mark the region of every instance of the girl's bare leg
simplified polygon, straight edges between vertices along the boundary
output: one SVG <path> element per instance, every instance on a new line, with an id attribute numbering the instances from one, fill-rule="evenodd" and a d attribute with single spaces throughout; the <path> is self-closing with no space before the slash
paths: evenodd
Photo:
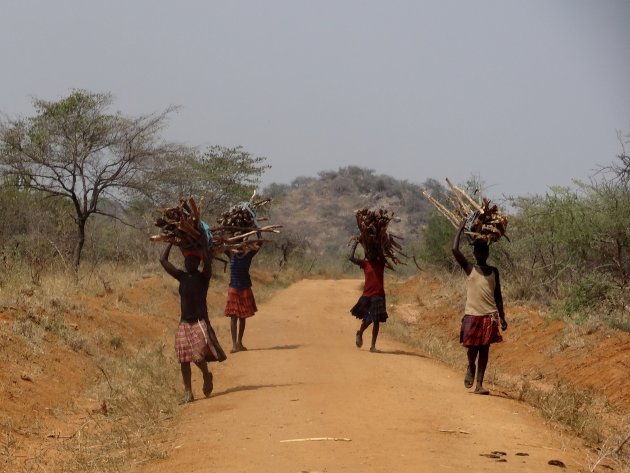
<path id="1" fill-rule="evenodd" d="M 360 348 L 362 346 L 363 342 L 362 338 L 363 334 L 363 333 L 371 323 L 372 322 L 362 322 L 359 329 L 356 333 L 355 342 L 356 346 Z"/>
<path id="2" fill-rule="evenodd" d="M 485 372 L 487 366 L 489 355 L 489 345 L 484 345 L 479 347 L 478 365 L 477 378 L 477 385 L 475 391 L 476 394 L 489 394 L 489 391 L 483 387 L 483 383 Z"/>
<path id="3" fill-rule="evenodd" d="M 185 388 L 184 403 L 192 402 L 195 399 L 192 393 L 191 378 L 191 367 L 189 362 L 181 362 L 180 365 L 184 387 Z"/>
<path id="4" fill-rule="evenodd" d="M 370 352 L 376 352 L 376 341 L 378 336 L 380 323 L 378 322 L 374 322 L 373 326 L 372 335 L 372 339 L 371 343 Z"/>
<path id="5" fill-rule="evenodd" d="M 237 344 L 236 344 L 238 351 L 245 351 L 248 349 L 243 345 L 242 341 L 245 329 L 246 323 L 246 318 L 239 318 L 239 327 Z"/>
<path id="6" fill-rule="evenodd" d="M 468 361 L 468 365 L 464 381 L 464 384 L 467 389 L 473 387 L 476 370 L 476 360 L 479 349 L 480 348 L 475 346 L 473 347 L 468 347 L 467 354 Z"/>
<path id="7" fill-rule="evenodd" d="M 233 342 L 233 347 L 229 352 L 234 353 L 238 351 L 237 344 L 237 323 L 238 317 L 236 316 L 230 316 L 231 321 L 230 325 L 232 342 Z"/>
<path id="8" fill-rule="evenodd" d="M 203 392 L 205 397 L 209 397 L 213 389 L 213 378 L 212 374 L 208 369 L 207 362 L 203 361 L 201 362 L 197 362 L 195 363 L 202 373 L 203 377 Z"/>

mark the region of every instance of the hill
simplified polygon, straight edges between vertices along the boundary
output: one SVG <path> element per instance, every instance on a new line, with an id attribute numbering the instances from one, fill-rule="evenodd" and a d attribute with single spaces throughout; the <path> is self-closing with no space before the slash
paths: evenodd
<path id="1" fill-rule="evenodd" d="M 325 255 L 335 257 L 347 253 L 349 239 L 358 232 L 353 211 L 366 207 L 371 209 L 386 208 L 398 219 L 390 224 L 392 233 L 404 237 L 403 246 L 410 255 L 419 246 L 423 227 L 427 221 L 431 206 L 419 192 L 424 186 L 435 192 L 443 188 L 434 180 L 428 179 L 422 186 L 385 175 L 380 175 L 369 169 L 349 165 L 336 171 L 321 171 L 317 177 L 298 177 L 289 184 L 272 184 L 264 190 L 264 195 L 274 198 L 269 220 L 284 225 L 283 233 L 275 244 L 288 250 L 285 259 L 293 252 L 302 252 L 315 257 Z"/>

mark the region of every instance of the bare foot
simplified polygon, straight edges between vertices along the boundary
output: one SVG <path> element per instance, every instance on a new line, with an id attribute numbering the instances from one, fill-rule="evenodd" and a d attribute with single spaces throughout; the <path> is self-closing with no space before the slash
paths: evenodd
<path id="1" fill-rule="evenodd" d="M 239 343 L 238 345 L 237 343 L 237 351 L 247 351 L 247 348 L 243 345 L 241 344 L 243 343 Z"/>
<path id="2" fill-rule="evenodd" d="M 361 348 L 363 343 L 362 337 L 362 333 L 359 331 L 356 332 L 355 343 L 358 348 Z"/>
<path id="3" fill-rule="evenodd" d="M 374 353 L 378 353 L 378 351 L 375 346 L 371 346 L 373 347 L 370 347 L 370 352 Z"/>
<path id="4" fill-rule="evenodd" d="M 486 389 L 478 385 L 474 392 L 476 394 L 484 395 L 488 395 L 490 394 L 489 390 Z"/>
<path id="5" fill-rule="evenodd" d="M 203 392 L 206 398 L 210 397 L 211 394 L 213 389 L 213 376 L 211 372 L 208 372 L 208 374 L 204 375 Z"/>
<path id="6" fill-rule="evenodd" d="M 239 351 L 239 350 L 235 345 L 230 351 L 230 353 L 235 353 Z"/>
<path id="7" fill-rule="evenodd" d="M 183 398 L 182 403 L 183 404 L 189 403 L 194 401 L 194 397 L 192 393 L 192 391 L 186 390 Z"/>
<path id="8" fill-rule="evenodd" d="M 475 368 L 474 364 L 471 368 L 470 364 L 467 369 L 464 381 L 464 384 L 466 388 L 471 388 L 473 385 L 475 373 Z"/>

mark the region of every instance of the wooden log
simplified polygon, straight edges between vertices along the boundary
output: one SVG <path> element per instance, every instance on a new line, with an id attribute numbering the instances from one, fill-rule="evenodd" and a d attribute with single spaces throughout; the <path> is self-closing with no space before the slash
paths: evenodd
<path id="1" fill-rule="evenodd" d="M 423 195 L 434 205 L 437 209 L 441 213 L 457 228 L 462 219 L 458 220 L 456 216 L 444 206 L 432 197 L 426 190 L 422 190 Z"/>
<path id="2" fill-rule="evenodd" d="M 498 241 L 501 237 L 505 236 L 508 220 L 500 211 L 497 205 L 491 203 L 489 199 L 485 198 L 480 195 L 478 202 L 461 189 L 454 185 L 448 178 L 446 180 L 452 192 L 447 197 L 454 210 L 449 209 L 435 199 L 427 192 L 423 190 L 423 195 L 452 223 L 454 227 L 458 228 L 462 221 L 465 221 L 465 234 L 473 240 L 480 240 L 490 243 Z M 474 193 L 478 193 L 477 189 Z"/>
<path id="3" fill-rule="evenodd" d="M 455 194 L 464 197 L 467 201 L 471 203 L 474 208 L 478 211 L 484 214 L 484 210 L 482 206 L 478 204 L 475 200 L 471 198 L 468 194 L 458 187 L 452 184 L 448 178 L 445 179 Z M 467 205 L 466 207 L 470 209 Z"/>

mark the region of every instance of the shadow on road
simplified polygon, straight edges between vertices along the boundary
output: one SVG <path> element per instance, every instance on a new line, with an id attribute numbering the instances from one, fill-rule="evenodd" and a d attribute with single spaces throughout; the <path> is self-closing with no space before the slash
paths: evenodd
<path id="1" fill-rule="evenodd" d="M 220 396 L 242 391 L 251 391 L 261 389 L 270 388 L 274 388 L 292 386 L 297 383 L 293 383 L 291 384 L 280 384 L 258 385 L 247 385 L 232 387 L 234 388 L 229 388 L 221 392 L 211 394 L 211 398 L 214 398 Z"/>
<path id="2" fill-rule="evenodd" d="M 378 350 L 378 352 L 377 353 L 394 355 L 415 356 L 415 357 L 428 358 L 427 356 L 417 353 L 401 350 L 393 350 L 389 351 L 385 350 Z"/>
<path id="3" fill-rule="evenodd" d="M 274 350 L 283 350 L 296 349 L 300 347 L 302 345 L 282 345 L 270 347 L 256 348 L 251 348 L 246 351 L 253 351 Z"/>

